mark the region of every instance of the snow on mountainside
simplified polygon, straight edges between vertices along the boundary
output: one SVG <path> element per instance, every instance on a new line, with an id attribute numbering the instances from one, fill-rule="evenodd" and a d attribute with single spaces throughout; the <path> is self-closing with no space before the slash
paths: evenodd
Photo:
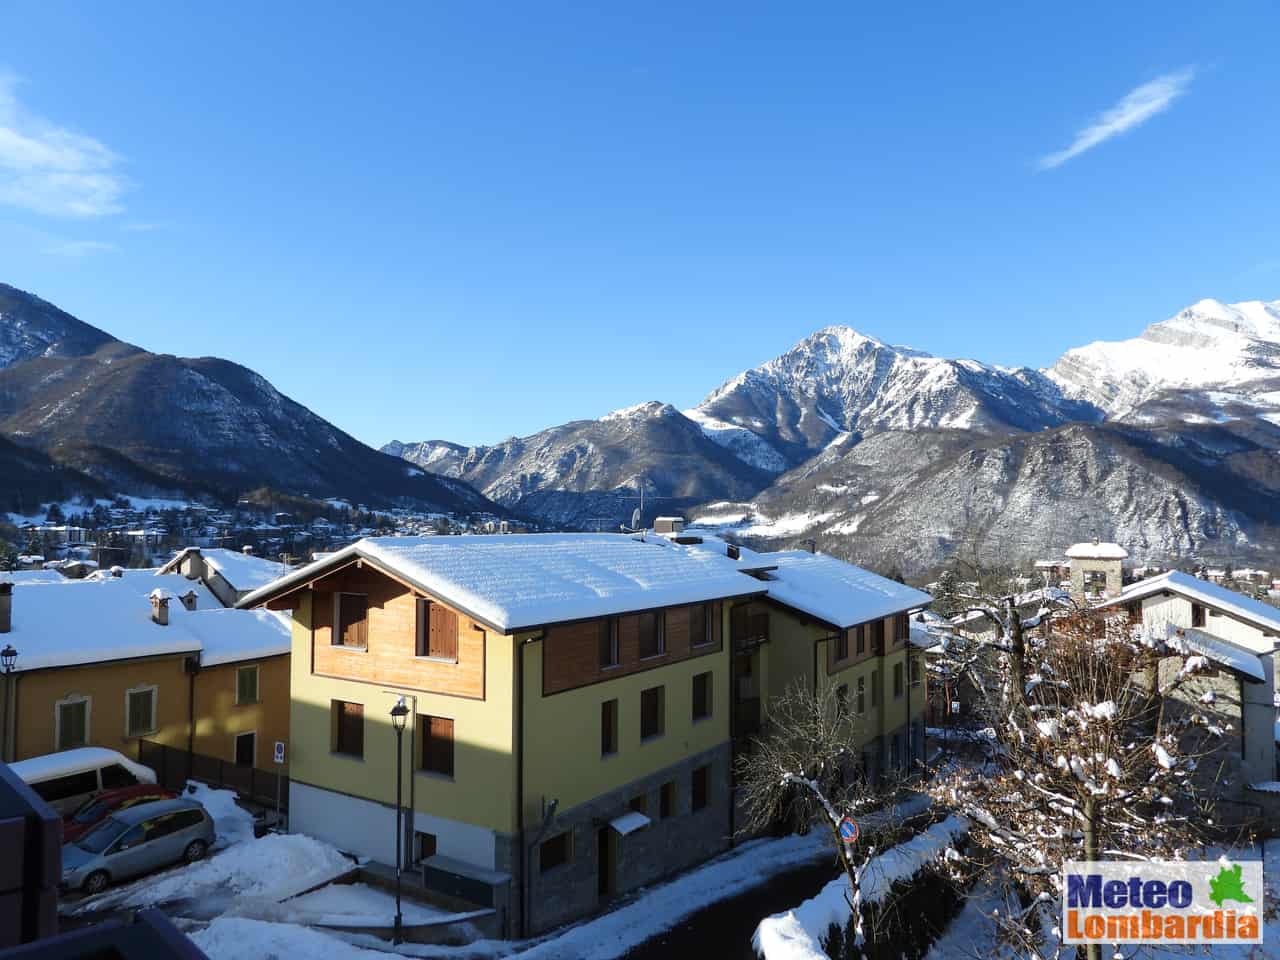
<path id="1" fill-rule="evenodd" d="M 112 345 L 121 353 L 135 352 L 136 348 L 118 341 L 103 331 L 89 325 L 42 299 L 6 284 L 0 283 L 0 369 L 37 357 L 72 357 L 90 354 L 102 347 Z"/>
<path id="2" fill-rule="evenodd" d="M 749 431 L 795 466 L 844 432 L 864 435 L 878 431 L 920 429 L 1033 430 L 1077 419 L 1096 419 L 1096 412 L 1087 404 L 1066 399 L 1057 385 L 1039 372 L 1027 369 L 1007 369 L 971 360 L 945 360 L 911 348 L 889 345 L 844 326 L 831 326 L 811 335 L 782 355 L 735 377 L 716 389 L 688 415 L 708 425 L 708 436 L 728 446 L 743 444 L 731 427 Z"/>
<path id="3" fill-rule="evenodd" d="M 1180 414 L 1194 422 L 1219 421 L 1255 413 L 1275 417 L 1280 413 L 1280 302 L 1247 301 L 1230 305 L 1206 298 L 1167 320 L 1151 325 L 1137 338 L 1113 342 L 1100 341 L 1069 351 L 1044 373 L 1068 395 L 1103 408 L 1109 418 L 1148 423 Z"/>

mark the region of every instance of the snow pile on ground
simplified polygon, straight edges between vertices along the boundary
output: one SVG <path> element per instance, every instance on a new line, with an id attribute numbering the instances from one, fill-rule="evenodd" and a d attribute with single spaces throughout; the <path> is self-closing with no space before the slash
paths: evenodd
<path id="1" fill-rule="evenodd" d="M 76 913 L 82 913 L 110 908 L 136 908 L 199 898 L 231 898 L 242 896 L 279 901 L 330 881 L 350 871 L 356 864 L 333 847 L 301 834 L 272 834 L 259 839 L 235 844 L 207 859 L 191 866 L 182 866 L 144 879 L 87 901 Z"/>
<path id="2" fill-rule="evenodd" d="M 254 820 L 251 814 L 236 803 L 235 791 L 214 789 L 199 781 L 188 781 L 185 794 L 201 803 L 214 821 L 216 836 L 215 849 L 254 838 Z"/>
<path id="3" fill-rule="evenodd" d="M 829 883 L 815 896 L 792 910 L 766 918 L 758 926 L 752 941 L 757 955 L 772 960 L 824 960 L 827 956 L 821 945 L 831 925 L 845 927 L 851 916 L 848 900 L 849 882 L 842 874 Z M 952 815 L 930 827 L 905 843 L 893 847 L 871 860 L 862 873 L 862 901 L 867 904 L 878 903 L 888 894 L 895 883 L 910 879 L 928 864 L 943 856 L 953 843 L 968 832 L 971 823 L 966 818 Z"/>
<path id="4" fill-rule="evenodd" d="M 395 911 L 395 898 L 384 890 L 361 883 L 349 884 L 332 884 L 289 901 L 286 906 L 297 913 L 298 922 L 327 926 L 360 926 L 364 927 L 393 926 Z M 454 915 L 447 911 L 402 898 L 401 914 L 405 925 L 414 925 L 442 921 Z"/>
<path id="5" fill-rule="evenodd" d="M 212 960 L 275 960 L 286 957 L 290 960 L 333 960 L 337 956 L 354 960 L 384 960 L 390 955 L 383 950 L 364 950 L 326 934 L 293 924 L 284 924 L 234 917 L 223 917 L 215 920 L 204 929 L 190 934 L 191 940 Z"/>

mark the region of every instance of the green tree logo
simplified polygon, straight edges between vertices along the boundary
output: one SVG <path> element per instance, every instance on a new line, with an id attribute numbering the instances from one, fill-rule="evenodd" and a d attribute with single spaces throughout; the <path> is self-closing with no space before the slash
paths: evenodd
<path id="1" fill-rule="evenodd" d="M 1242 866 L 1238 864 L 1231 868 L 1222 867 L 1216 877 L 1210 879 L 1210 898 L 1218 907 L 1222 907 L 1224 902 L 1230 900 L 1242 903 L 1254 903 L 1253 899 L 1244 892 L 1242 880 Z"/>

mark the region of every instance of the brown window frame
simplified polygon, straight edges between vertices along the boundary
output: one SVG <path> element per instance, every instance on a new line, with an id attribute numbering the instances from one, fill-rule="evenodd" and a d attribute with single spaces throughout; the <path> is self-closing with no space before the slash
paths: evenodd
<path id="1" fill-rule="evenodd" d="M 418 766 L 419 771 L 451 779 L 455 778 L 456 744 L 456 719 L 422 714 L 418 714 L 418 720 L 421 745 Z"/>
<path id="2" fill-rule="evenodd" d="M 710 806 L 710 795 L 711 791 L 710 776 L 710 764 L 693 769 L 691 776 L 691 812 L 697 812 Z"/>
<path id="3" fill-rule="evenodd" d="M 860 624 L 852 628 L 855 632 L 855 654 L 858 656 L 865 654 L 867 641 L 865 624 Z"/>
<path id="4" fill-rule="evenodd" d="M 691 647 L 700 647 L 712 645 L 715 641 L 715 636 L 713 631 L 714 621 L 711 602 L 690 605 L 690 639 Z M 694 628 L 697 622 L 698 611 L 702 619 L 702 630 L 697 632 Z"/>
<path id="5" fill-rule="evenodd" d="M 847 630 L 841 630 L 838 634 L 836 640 L 835 660 L 838 662 L 849 659 L 849 639 Z"/>
<path id="6" fill-rule="evenodd" d="M 455 611 L 428 598 L 416 598 L 416 628 L 415 657 L 456 664 L 459 659 L 459 618 Z"/>
<path id="7" fill-rule="evenodd" d="M 368 594 L 344 591 L 336 591 L 334 595 L 334 606 L 331 645 L 348 650 L 368 651 L 368 627 L 369 613 Z M 353 620 L 348 624 L 343 617 L 343 598 L 358 598 L 364 603 L 363 616 L 358 620 Z M 362 643 L 346 643 L 346 629 L 348 625 L 353 626 L 360 625 L 359 633 Z"/>
<path id="8" fill-rule="evenodd" d="M 620 665 L 619 635 L 617 618 L 605 618 L 599 621 L 600 631 L 597 642 L 598 647 L 599 669 L 604 670 L 616 668 Z"/>
<path id="9" fill-rule="evenodd" d="M 637 628 L 638 654 L 641 661 L 655 659 L 666 654 L 665 629 L 665 610 L 647 610 L 634 615 L 638 619 Z M 645 621 L 652 617 L 653 625 L 651 637 L 652 646 L 650 652 L 646 652 L 646 643 L 650 638 L 646 636 Z"/>
<path id="10" fill-rule="evenodd" d="M 359 758 L 364 758 L 364 704 L 336 699 L 330 701 L 334 719 L 334 740 L 332 752 L 341 756 Z M 351 737 L 350 728 L 344 724 L 356 722 L 351 717 L 359 717 L 359 744 L 345 742 Z M 357 746 L 359 749 L 350 749 Z M 346 729 L 347 735 L 343 736 Z"/>
<path id="11" fill-rule="evenodd" d="M 665 732 L 665 691 L 662 685 L 641 690 L 640 707 L 640 738 L 642 743 L 662 737 Z M 653 721 L 651 725 L 649 714 L 650 709 L 653 713 Z"/>
<path id="12" fill-rule="evenodd" d="M 601 702 L 601 756 L 604 757 L 617 755 L 619 748 L 618 718 L 619 702 L 616 698 Z"/>
<path id="13" fill-rule="evenodd" d="M 714 709 L 714 690 L 713 672 L 707 671 L 692 676 L 692 722 L 695 723 L 712 718 Z M 700 696 L 700 682 L 702 687 Z"/>

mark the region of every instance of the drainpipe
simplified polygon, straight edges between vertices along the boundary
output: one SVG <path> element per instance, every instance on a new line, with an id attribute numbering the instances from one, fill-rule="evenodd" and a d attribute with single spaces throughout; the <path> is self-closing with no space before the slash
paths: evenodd
<path id="1" fill-rule="evenodd" d="M 516 663 L 515 667 L 516 681 L 515 686 L 517 699 L 515 744 L 517 753 L 516 775 L 517 829 L 520 846 L 520 913 L 519 938 L 524 939 L 529 928 L 528 906 L 529 902 L 529 860 L 525 821 L 524 801 L 525 721 L 524 658 L 525 647 L 542 639 L 540 634 L 521 641 L 515 645 Z"/>
<path id="2" fill-rule="evenodd" d="M 736 663 L 737 655 L 731 631 L 726 643 L 724 639 L 723 618 L 717 626 L 721 633 L 723 645 L 728 648 L 729 708 L 730 762 L 729 769 L 730 789 L 728 793 L 729 844 L 731 849 L 735 846 L 736 830 L 736 762 L 738 689 L 736 673 Z"/>

